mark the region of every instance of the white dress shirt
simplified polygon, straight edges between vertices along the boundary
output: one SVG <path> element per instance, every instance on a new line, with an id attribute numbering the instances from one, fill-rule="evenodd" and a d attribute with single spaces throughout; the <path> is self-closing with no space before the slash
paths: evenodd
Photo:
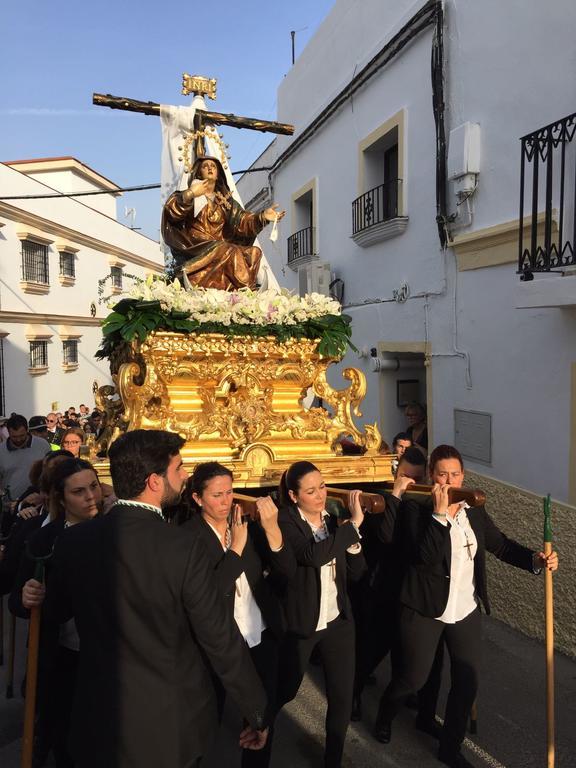
<path id="1" fill-rule="evenodd" d="M 250 648 L 260 644 L 262 632 L 266 629 L 266 625 L 259 608 L 255 600 L 250 585 L 244 572 L 244 570 L 235 582 L 234 618 L 245 641 Z M 226 546 L 226 541 L 222 541 L 219 532 L 207 521 L 206 521 L 217 537 L 225 552 L 230 548 Z"/>
<path id="2" fill-rule="evenodd" d="M 434 515 L 435 520 L 441 524 L 450 527 L 451 554 L 449 595 L 446 607 L 443 613 L 437 620 L 450 624 L 463 620 L 477 608 L 478 602 L 476 595 L 474 572 L 474 558 L 478 549 L 476 537 L 471 527 L 466 511 L 469 507 L 465 502 L 461 502 L 460 508 L 454 517 Z"/>
<path id="3" fill-rule="evenodd" d="M 336 560 L 334 557 L 330 562 L 320 567 L 320 605 L 318 622 L 316 627 L 316 631 L 326 629 L 328 623 L 334 620 L 339 615 L 337 586 L 335 581 L 336 573 Z M 324 519 L 330 515 L 325 509 L 322 514 L 322 522 L 319 527 L 314 526 L 298 508 L 301 518 L 310 526 L 315 541 L 319 542 L 326 539 L 330 536 L 326 523 Z"/>

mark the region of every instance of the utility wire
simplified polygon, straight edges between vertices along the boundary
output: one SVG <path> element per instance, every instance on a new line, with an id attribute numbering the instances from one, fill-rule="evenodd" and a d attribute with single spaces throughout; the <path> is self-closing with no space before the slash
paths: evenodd
<path id="1" fill-rule="evenodd" d="M 6 201 L 11 200 L 28 200 L 43 199 L 66 198 L 107 194 L 115 194 L 124 192 L 142 191 L 161 188 L 161 184 L 150 184 L 146 185 L 140 185 L 108 190 L 86 191 L 75 193 L 50 193 L 38 195 L 26 195 L 6 196 L 0 195 L 0 200 Z M 232 175 L 237 175 L 271 170 L 271 167 L 259 167 L 236 171 L 232 171 Z"/>

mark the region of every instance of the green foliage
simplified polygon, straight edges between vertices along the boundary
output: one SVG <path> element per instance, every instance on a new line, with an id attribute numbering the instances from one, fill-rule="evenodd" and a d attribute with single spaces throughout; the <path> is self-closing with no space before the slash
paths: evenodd
<path id="1" fill-rule="evenodd" d="M 325 357 L 343 357 L 347 347 L 357 350 L 351 342 L 351 318 L 347 315 L 327 315 L 294 325 L 273 324 L 269 325 L 253 325 L 233 324 L 226 326 L 220 323 L 200 323 L 190 318 L 190 314 L 186 312 L 163 311 L 159 301 L 142 301 L 135 299 L 121 299 L 102 323 L 103 341 L 95 356 L 100 359 L 110 358 L 115 348 L 120 345 L 132 342 L 135 338 L 143 342 L 151 332 L 158 330 L 182 333 L 220 333 L 228 337 L 239 336 L 261 337 L 274 336 L 281 342 L 291 338 L 319 339 L 318 351 Z"/>

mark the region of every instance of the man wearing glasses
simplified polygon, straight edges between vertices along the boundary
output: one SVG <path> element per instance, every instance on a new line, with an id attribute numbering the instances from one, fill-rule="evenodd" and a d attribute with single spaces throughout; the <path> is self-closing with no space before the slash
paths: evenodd
<path id="1" fill-rule="evenodd" d="M 61 438 L 64 430 L 58 425 L 58 415 L 54 412 L 50 412 L 46 417 L 47 432 L 45 438 L 49 443 L 53 444 L 60 445 Z"/>

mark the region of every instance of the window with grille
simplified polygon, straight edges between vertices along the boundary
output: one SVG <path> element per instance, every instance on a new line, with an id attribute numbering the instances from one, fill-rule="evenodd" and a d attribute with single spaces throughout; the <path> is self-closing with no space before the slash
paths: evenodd
<path id="1" fill-rule="evenodd" d="M 73 253 L 65 252 L 60 252 L 60 275 L 64 277 L 75 278 L 75 258 Z"/>
<path id="2" fill-rule="evenodd" d="M 122 280 L 123 272 L 122 267 L 112 266 L 111 269 L 111 283 L 113 288 L 122 289 Z"/>
<path id="3" fill-rule="evenodd" d="M 44 340 L 40 340 L 38 341 L 30 341 L 30 368 L 44 368 L 48 366 L 48 355 L 47 350 L 48 342 Z"/>
<path id="4" fill-rule="evenodd" d="M 74 365 L 78 363 L 78 341 L 74 339 L 75 340 L 63 340 L 63 361 L 64 365 Z"/>
<path id="5" fill-rule="evenodd" d="M 48 246 L 28 240 L 22 240 L 22 280 L 26 282 L 30 282 L 48 285 L 49 281 L 48 250 Z"/>

